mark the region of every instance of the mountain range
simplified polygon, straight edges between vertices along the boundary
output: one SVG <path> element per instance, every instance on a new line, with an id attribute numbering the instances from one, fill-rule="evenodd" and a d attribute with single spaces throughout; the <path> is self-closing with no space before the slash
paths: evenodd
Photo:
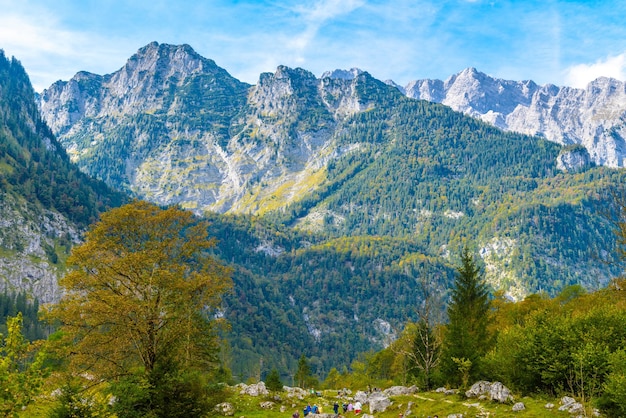
<path id="1" fill-rule="evenodd" d="M 518 82 L 493 78 L 471 67 L 445 80 L 423 80 L 413 81 L 401 89 L 408 97 L 427 100 L 448 105 L 453 109 L 483 120 L 502 129 L 533 135 L 538 135 L 563 145 L 579 144 L 584 146 L 596 164 L 614 167 L 623 167 L 626 148 L 626 83 L 614 79 L 602 77 L 590 82 L 585 90 L 568 87 L 558 87 L 551 84 L 540 86 L 532 81 Z"/>
<path id="2" fill-rule="evenodd" d="M 232 325 L 229 350 L 224 351 L 235 374 L 242 378 L 276 368 L 294 371 L 299 356 L 305 352 L 321 377 L 333 366 L 347 365 L 362 352 L 380 348 L 394 338 L 407 320 L 414 320 L 429 297 L 443 310 L 460 247 L 469 246 L 479 256 L 489 285 L 514 300 L 535 292 L 558 293 L 565 285 L 578 284 L 595 289 L 621 273 L 614 250 L 616 242 L 607 214 L 613 209 L 610 197 L 625 181 L 619 155 L 624 110 L 607 111 L 623 97 L 623 84 L 613 80 L 596 80 L 587 91 L 497 80 L 470 68 L 444 82 L 422 81 L 403 88 L 377 80 L 362 70 L 332 71 L 318 78 L 304 69 L 279 66 L 275 72 L 261 74 L 256 85 L 244 84 L 188 46 L 152 43 L 141 48 L 118 72 L 103 76 L 79 71 L 70 81 L 58 81 L 36 97 L 42 116 L 74 167 L 117 190 L 161 204 L 177 204 L 211 220 L 211 234 L 219 240 L 215 255 L 233 267 L 234 293 L 225 297 L 223 313 Z M 540 109 L 538 126 L 552 126 L 543 132 L 528 124 L 532 137 L 514 129 L 525 109 Z M 590 147 L 582 136 L 573 136 L 578 130 L 597 134 Z M 34 105 L 27 91 L 19 97 Z"/>

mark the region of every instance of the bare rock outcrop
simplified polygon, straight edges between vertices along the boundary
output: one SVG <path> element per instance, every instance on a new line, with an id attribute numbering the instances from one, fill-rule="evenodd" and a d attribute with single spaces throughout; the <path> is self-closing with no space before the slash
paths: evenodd
<path id="1" fill-rule="evenodd" d="M 479 398 L 483 396 L 487 399 L 501 403 L 512 402 L 513 398 L 509 389 L 499 382 L 478 381 L 464 394 L 469 398 Z"/>

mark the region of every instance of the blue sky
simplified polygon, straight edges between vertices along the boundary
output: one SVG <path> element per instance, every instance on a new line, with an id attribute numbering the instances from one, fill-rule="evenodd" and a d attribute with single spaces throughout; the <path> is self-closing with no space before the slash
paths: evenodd
<path id="1" fill-rule="evenodd" d="M 403 86 L 412 80 L 427 78 L 445 79 L 469 66 L 498 78 L 581 87 L 601 75 L 626 80 L 626 1 L 526 0 L 293 0 L 149 0 L 0 0 L 0 49 L 20 60 L 29 74 L 36 90 L 41 91 L 58 79 L 67 80 L 81 70 L 107 75 L 121 68 L 129 57 L 149 42 L 187 44 L 241 80 L 255 84 L 261 72 L 273 72 L 278 65 L 304 68 L 319 76 L 326 70 L 360 68 L 382 80 L 391 79 Z"/>

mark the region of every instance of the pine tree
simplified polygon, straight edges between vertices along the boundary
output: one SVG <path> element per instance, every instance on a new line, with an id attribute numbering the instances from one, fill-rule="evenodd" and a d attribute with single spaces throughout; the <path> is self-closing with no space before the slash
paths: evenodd
<path id="1" fill-rule="evenodd" d="M 274 367 L 267 376 L 265 381 L 267 389 L 271 391 L 281 391 L 283 387 L 283 383 L 281 382 L 279 372 Z"/>
<path id="2" fill-rule="evenodd" d="M 490 344 L 488 331 L 489 311 L 490 305 L 488 288 L 484 281 L 482 272 L 466 246 L 461 253 L 461 267 L 457 269 L 457 274 L 447 312 L 449 322 L 446 329 L 442 362 L 442 370 L 449 381 L 459 384 L 463 379 L 462 373 L 470 378 L 476 378 L 480 372 L 480 359 L 486 352 Z M 469 370 L 461 370 L 458 366 L 462 363 L 469 366 Z"/>
<path id="3" fill-rule="evenodd" d="M 303 353 L 299 360 L 298 364 L 298 368 L 294 377 L 296 383 L 298 387 L 305 388 L 308 380 L 309 380 L 311 374 L 310 367 L 307 360 L 305 355 Z"/>

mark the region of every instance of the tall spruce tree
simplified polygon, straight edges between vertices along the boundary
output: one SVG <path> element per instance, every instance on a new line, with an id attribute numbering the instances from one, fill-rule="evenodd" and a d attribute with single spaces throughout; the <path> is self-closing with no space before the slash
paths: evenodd
<path id="1" fill-rule="evenodd" d="M 461 265 L 458 270 L 447 311 L 449 322 L 446 328 L 442 359 L 442 370 L 447 379 L 452 383 L 466 382 L 468 378 L 477 378 L 480 374 L 480 360 L 490 346 L 488 327 L 490 305 L 488 288 L 484 281 L 482 272 L 466 246 L 461 252 Z"/>
<path id="2" fill-rule="evenodd" d="M 295 382 L 299 388 L 305 388 L 311 376 L 311 372 L 309 364 L 305 355 L 303 353 L 299 360 L 298 364 L 298 368 L 294 377 Z"/>

